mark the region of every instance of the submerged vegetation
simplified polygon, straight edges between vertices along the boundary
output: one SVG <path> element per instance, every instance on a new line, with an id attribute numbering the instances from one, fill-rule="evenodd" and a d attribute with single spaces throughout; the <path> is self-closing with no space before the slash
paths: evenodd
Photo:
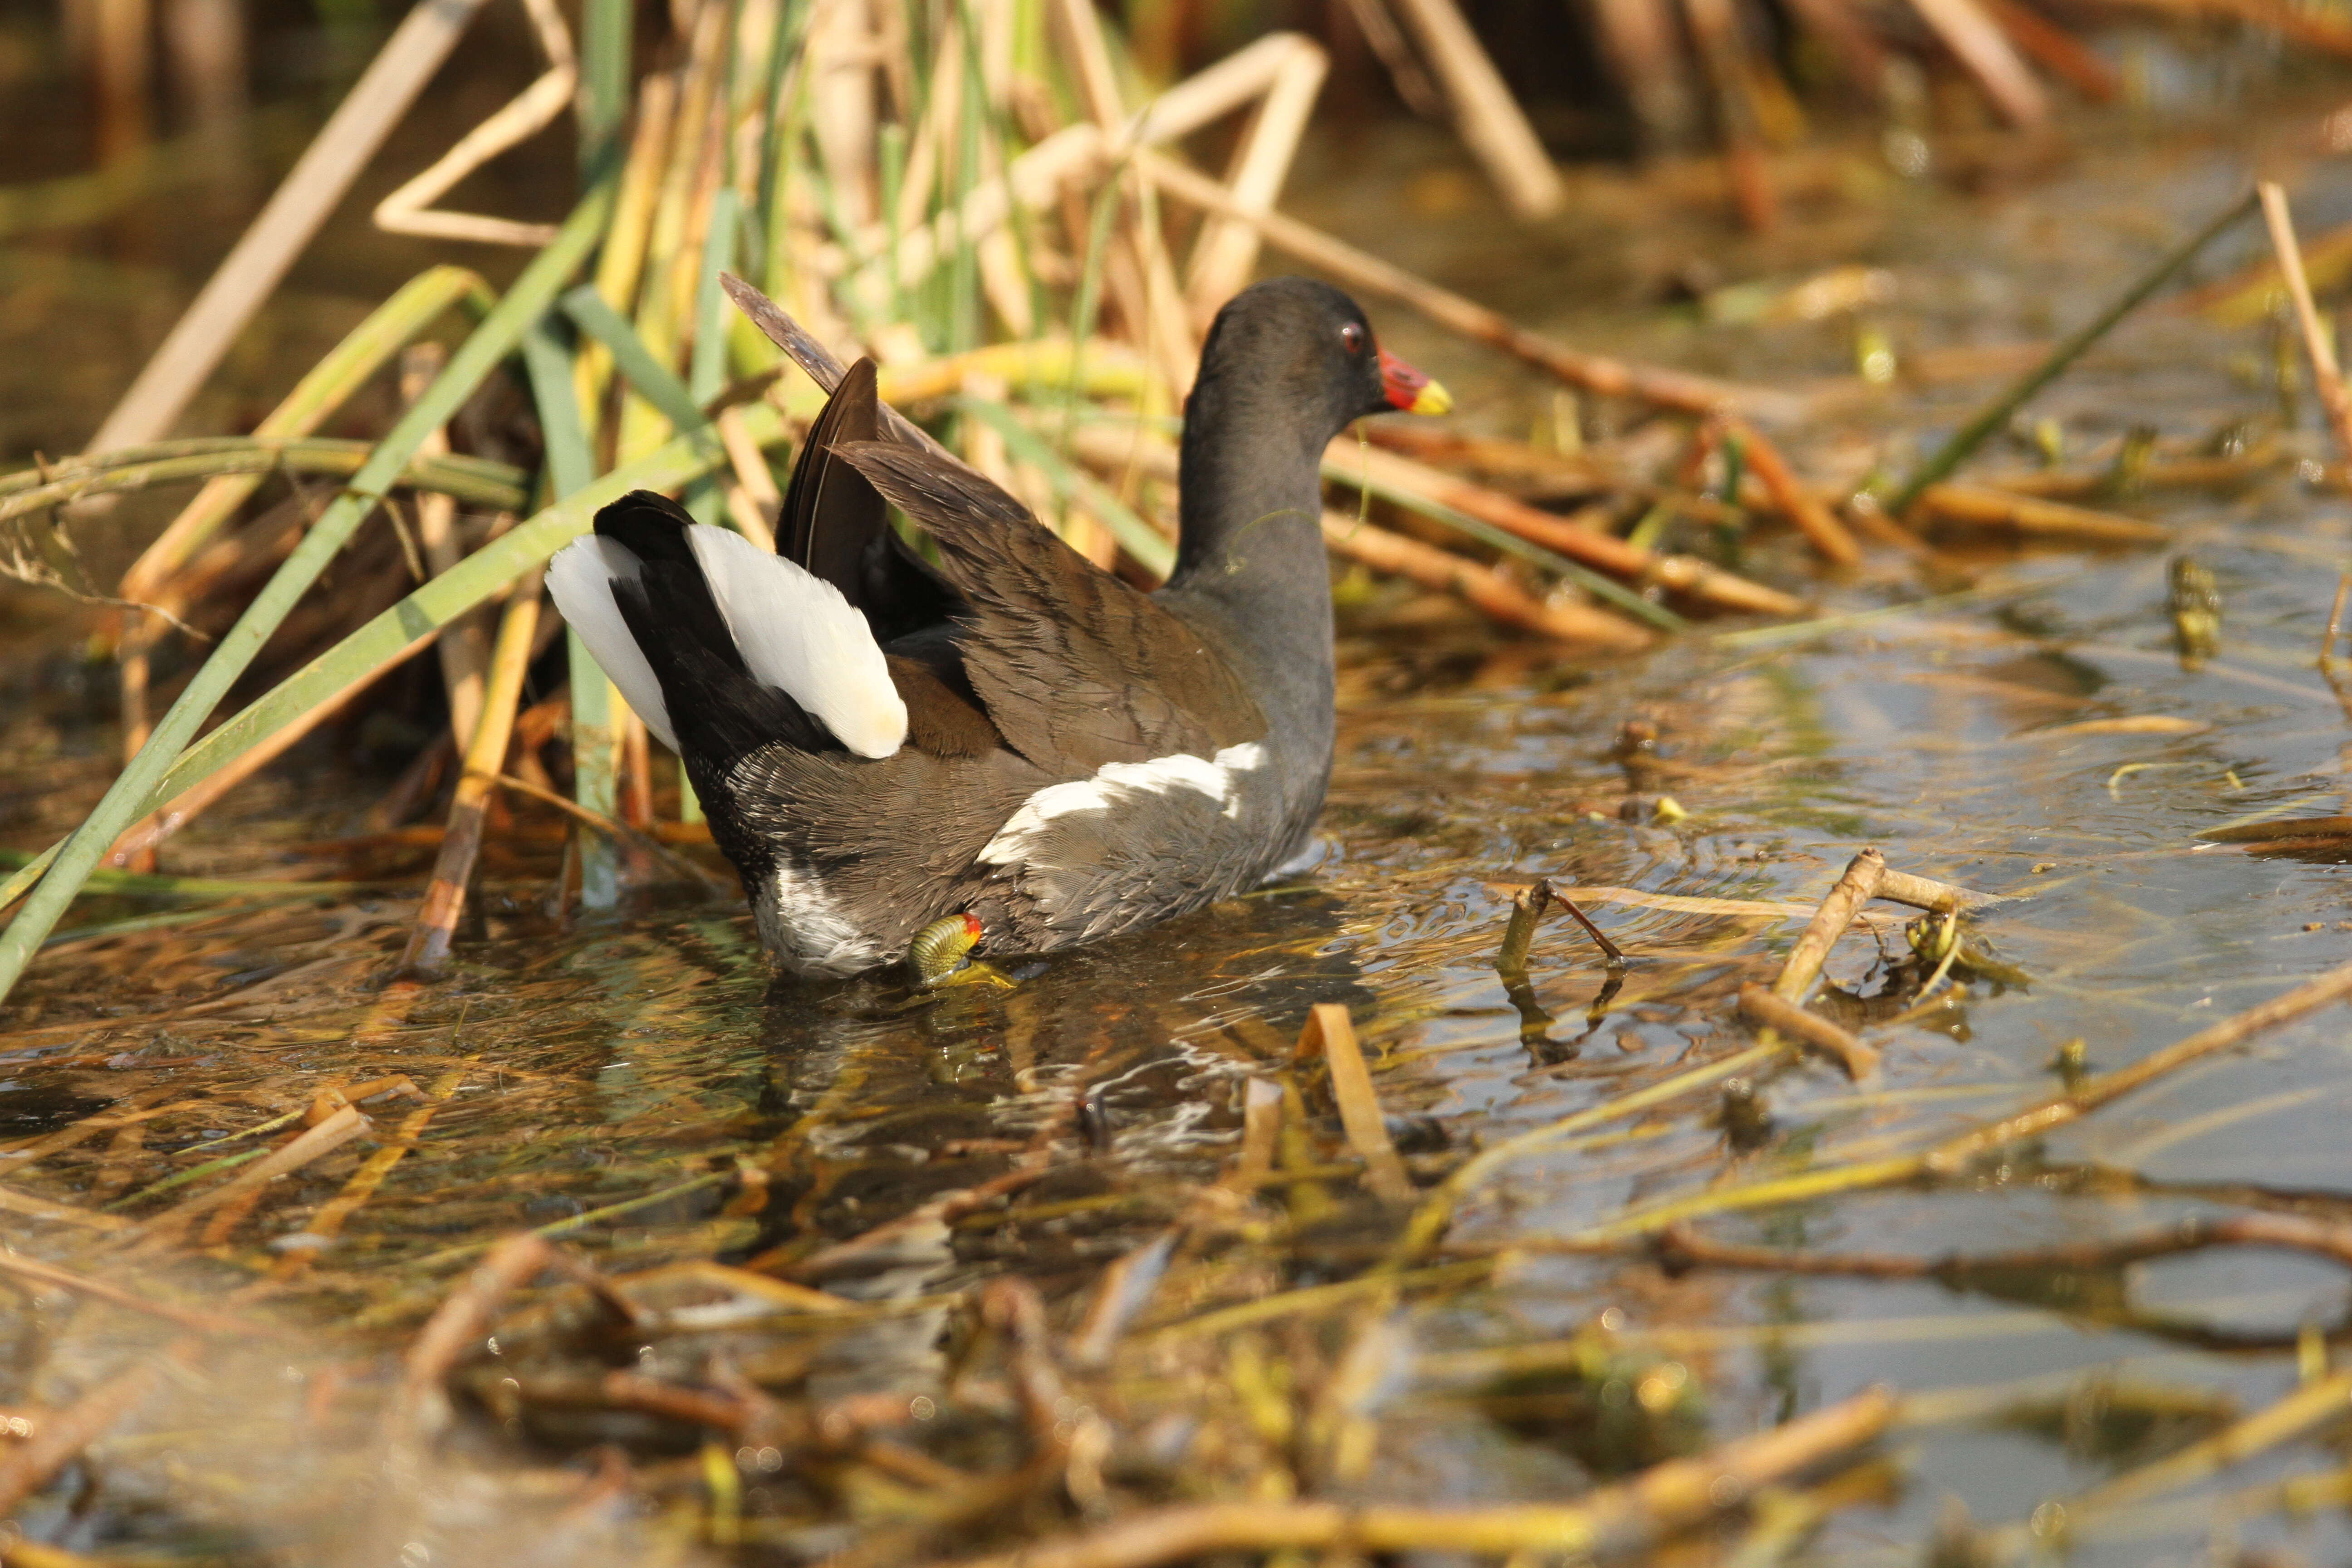
<path id="1" fill-rule="evenodd" d="M 2047 246 L 1981 236 L 1744 284 L 1699 279 L 1668 320 L 1833 340 L 1850 375 L 1679 369 L 1525 324 L 1276 206 L 1327 66 L 1317 41 L 1275 33 L 1181 77 L 1167 36 L 1116 32 L 1086 1 L 904 8 L 708 0 L 656 18 L 590 0 L 577 22 L 533 4 L 542 81 L 376 211 L 403 231 L 526 252 L 511 282 L 444 262 L 378 305 L 245 436 L 169 437 L 242 318 L 199 306 L 89 451 L 0 476 L 0 539 L 118 701 L 102 756 L 34 678 L 11 737 L 0 1115 L 0 1560 L 13 1568 L 168 1563 L 981 1563 L 1069 1568 L 1445 1553 L 1506 1561 L 2290 1563 L 2352 1548 L 2341 1277 L 2352 1238 L 2336 1129 L 2345 1000 L 2342 621 L 2351 409 L 2323 310 L 2352 256 L 2340 230 L 2296 243 L 2287 196 L 2228 153 L 2155 202 L 2145 167 L 2013 196 L 2048 218 L 2088 190 L 2131 210 Z M 1140 937 L 937 990 L 894 971 L 826 987 L 772 982 L 689 789 L 542 601 L 539 568 L 607 499 L 643 486 L 768 543 L 793 445 L 847 349 L 877 356 L 883 395 L 1103 566 L 1150 584 L 1171 564 L 1175 426 L 1207 315 L 1260 268 L 1297 266 L 1349 287 L 1387 331 L 1513 376 L 1512 411 L 1342 438 L 1326 459 L 1345 715 L 1319 869 Z M 1815 0 L 1804 26 L 1937 69 L 2027 121 L 2010 45 L 2080 87 L 2101 58 L 2016 3 L 1925 5 L 1936 47 Z M 1776 84 L 1730 10 L 1688 7 L 1737 210 L 1755 223 Z M 2066 275 L 2056 299 L 1938 343 L 1896 302 L 1939 247 Z M 578 199 L 558 223 L 439 209 L 470 167 L 576 108 Z M 1509 133 L 1480 127 L 1431 0 L 1397 7 L 1465 144 L 1515 208 Z M 412 13 L 369 70 L 414 98 L 468 20 L 466 5 Z M 128 570 L 101 577 L 86 542 L 127 510 L 143 521 Z M 1936 124 L 1893 102 L 1866 157 L 1898 164 Z M 2333 14 L 2243 5 L 2243 17 L 2326 47 Z M 320 138 L 362 163 L 386 129 L 338 113 Z M 322 769 L 295 748 L 332 731 L 368 766 Z M 1664 90 L 1616 56 L 1654 137 Z M 2334 124 L 2293 103 L 2297 157 Z"/>

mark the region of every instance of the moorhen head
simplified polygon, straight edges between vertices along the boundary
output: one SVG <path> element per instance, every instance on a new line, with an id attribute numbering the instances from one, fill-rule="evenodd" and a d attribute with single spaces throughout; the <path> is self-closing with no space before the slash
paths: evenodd
<path id="1" fill-rule="evenodd" d="M 1278 279 L 1236 295 L 1213 323 L 1185 412 L 1177 570 L 1158 594 L 1144 594 L 1075 553 L 1003 489 L 932 446 L 884 439 L 871 361 L 846 373 L 802 446 L 771 554 L 647 491 L 624 496 L 550 563 L 550 593 L 633 708 L 683 759 L 719 846 L 738 869 L 766 947 L 783 966 L 807 974 L 847 975 L 918 952 L 928 971 L 966 950 L 1039 953 L 1132 930 L 1246 889 L 1299 854 L 1321 805 L 1332 751 L 1332 627 L 1318 470 L 1325 446 L 1358 416 L 1397 409 L 1444 412 L 1444 389 L 1381 351 L 1361 310 L 1335 288 Z M 887 521 L 893 505 L 937 546 L 935 563 L 909 549 Z"/>

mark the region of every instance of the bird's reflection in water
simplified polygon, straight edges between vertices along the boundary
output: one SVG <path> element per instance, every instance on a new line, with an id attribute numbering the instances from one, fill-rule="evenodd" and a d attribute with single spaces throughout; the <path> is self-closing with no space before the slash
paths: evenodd
<path id="1" fill-rule="evenodd" d="M 1212 1178 L 1240 1129 L 1244 1079 L 1285 1061 L 1310 1007 L 1318 1003 L 1367 1004 L 1335 899 L 1310 890 L 1234 900 L 1129 937 L 1052 957 L 1011 989 L 972 984 L 923 992 L 895 969 L 830 985 L 780 979 L 768 991 L 763 1025 L 771 1096 L 786 1129 L 762 1157 L 769 1187 L 761 1236 L 742 1256 L 756 1266 L 855 1300 L 881 1301 L 949 1293 L 1011 1265 L 1048 1292 L 1076 1284 L 1143 1239 L 1194 1184 Z M 831 1394 L 919 1388 L 940 1380 L 940 1316 L 919 1310 L 835 1339 L 812 1372 Z"/>

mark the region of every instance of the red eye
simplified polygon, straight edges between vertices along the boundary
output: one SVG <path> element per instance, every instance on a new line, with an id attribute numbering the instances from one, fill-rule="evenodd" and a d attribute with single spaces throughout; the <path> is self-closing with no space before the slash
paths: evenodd
<path id="1" fill-rule="evenodd" d="M 1348 352 L 1352 354 L 1360 354 L 1364 350 L 1366 331 L 1359 323 L 1348 322 L 1341 327 L 1339 335 L 1342 342 Z"/>

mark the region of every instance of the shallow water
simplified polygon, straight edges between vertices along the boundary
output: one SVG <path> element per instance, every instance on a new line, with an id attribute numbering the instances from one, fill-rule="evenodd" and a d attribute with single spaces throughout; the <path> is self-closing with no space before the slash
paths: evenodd
<path id="1" fill-rule="evenodd" d="M 1801 634 L 1716 624 L 1644 659 L 1570 664 L 1397 593 L 1348 586 L 1342 731 L 1319 864 L 1308 878 L 1050 964 L 1013 989 L 915 993 L 896 974 L 820 987 L 771 980 L 741 910 L 665 886 L 606 920 L 557 921 L 549 841 L 495 853 L 449 982 L 383 990 L 429 850 L 318 851 L 383 785 L 311 751 L 166 849 L 166 870 L 230 878 L 322 871 L 381 889 L 226 904 L 93 896 L 12 1003 L 0 1066 L 0 1181 L 10 1193 L 148 1221 L 205 1184 L 153 1190 L 324 1089 L 404 1077 L 414 1089 L 368 1104 L 372 1131 L 172 1237 L 8 1215 L 20 1251 L 269 1322 L 265 1345 L 230 1340 L 159 1389 L 89 1466 L 19 1512 L 28 1537 L 93 1553 L 164 1548 L 210 1560 L 684 1561 L 699 1549 L 675 1426 L 480 1395 L 446 1448 L 394 1485 L 377 1469 L 403 1345 L 499 1235 L 536 1225 L 611 1274 L 714 1257 L 893 1309 L 834 1335 L 738 1334 L 729 1354 L 791 1358 L 802 1398 L 946 1396 L 950 1294 L 1006 1270 L 1029 1278 L 1068 1328 L 1105 1268 L 1184 1215 L 1234 1154 L 1246 1079 L 1281 1072 L 1310 1005 L 1346 1003 L 1414 1175 L 1746 1048 L 1732 994 L 1774 973 L 1812 906 L 1855 852 L 2000 897 L 1971 931 L 2026 980 L 1959 982 L 1946 1005 L 1870 1029 L 1885 1074 L 1866 1090 L 1810 1058 L 1758 1081 L 1764 1126 L 1727 1131 L 1713 1087 L 1508 1164 L 1461 1207 L 1453 1244 L 1560 1239 L 1676 1198 L 1926 1146 L 2052 1091 L 2066 1041 L 2108 1071 L 2352 957 L 2339 848 L 2261 854 L 2193 837 L 2226 824 L 2343 812 L 2347 712 L 2311 665 L 2352 532 L 2352 507 L 2280 461 L 2228 493 L 2153 492 L 2111 504 L 2164 521 L 2219 580 L 2227 615 L 2220 655 L 2190 668 L 2174 649 L 2163 552 L 1969 551 L 1822 582 L 1783 541 L 1756 543 L 1743 565 L 1850 619 Z M 1902 1478 L 1831 1518 L 1805 1561 L 1912 1562 L 1956 1513 L 2006 1526 L 2294 1389 L 2299 1331 L 2352 1340 L 2339 1268 L 2300 1255 L 2228 1247 L 2107 1269 L 1939 1283 L 1661 1268 L 1641 1258 L 1519 1255 L 1494 1278 L 1408 1290 L 1379 1399 L 1376 1459 L 1333 1489 L 1391 1500 L 1558 1497 L 1648 1454 L 1512 1405 L 1496 1373 L 1601 1323 L 1636 1382 L 1671 1364 L 1696 1430 L 1725 1439 L 1885 1382 L 1908 1394 L 1988 1389 L 1976 1419 L 1920 1419 L 1888 1443 Z M 1869 312 L 1907 363 L 1958 344 L 2030 342 L 2073 322 L 2269 159 L 2309 154 L 2324 98 L 2242 125 L 2101 129 L 1973 192 L 1877 181 L 1869 202 L 1822 195 L 1775 241 L 1727 241 L 1706 201 L 1593 196 L 1534 266 L 1497 268 L 1475 190 L 1398 238 L 1403 258 L 1585 342 L 1781 384 L 1847 377 L 1856 321 L 1725 326 L 1654 300 L 1656 280 L 1702 255 L 1723 283 L 1793 281 L 1830 263 L 1885 268 L 1895 289 Z M 1712 1240 L 1922 1257 L 2085 1242 L 2246 1211 L 2352 1219 L 2344 1166 L 2345 1015 L 2322 1012 L 2171 1077 L 1971 1176 L 1704 1215 Z M 2079 468 L 2140 423 L 2179 440 L 2281 417 L 2267 331 L 2149 312 L 2042 399 Z M 2352 1535 L 2327 1509 L 2291 1519 L 2247 1489 L 2342 1467 L 2327 1443 L 2292 1443 L 2083 1527 L 2078 1563 L 2340 1559 Z M 1245 1239 L 1144 1310 L 1145 1336 L 1255 1295 L 1356 1277 L 1396 1226 L 1357 1194 L 1338 1119 L 1314 1105 L 1300 1175 L 1260 1200 L 1285 1240 Z M 96 702 L 55 658 L 19 662 L 5 745 L 11 841 L 37 848 L 94 796 L 112 740 Z M 61 1404 L 170 1334 L 133 1314 L 52 1294 L 7 1300 L 0 1409 Z M 1992 385 L 1980 376 L 1873 392 L 1846 378 L 1795 444 L 1822 473 L 1904 458 Z M 893 1520 L 889 1508 L 764 1489 L 754 1459 L 744 1500 L 751 1561 L 818 1556 Z M 1391 336 L 1453 385 L 1477 426 L 1519 434 L 1549 399 L 1516 369 L 1402 320 Z M 1492 967 L 1511 887 L 1538 874 L 1569 889 L 1633 960 L 1616 983 L 1567 919 L 1546 921 L 1518 1000 Z M 1907 912 L 1882 903 L 1832 954 L 1828 981 L 1864 998 L 1897 981 Z M 1150 1348 L 1134 1352 L 1118 1419 L 1138 1431 L 1186 1398 L 1151 1382 L 1223 1375 Z M 1039 1148 L 1045 1175 L 844 1253 L 826 1252 L 940 1196 L 1005 1182 Z M 2352 211 L 2352 176 L 2315 162 L 2295 191 L 2306 234 Z M 626 1447 L 641 1490 L 573 1497 L 543 1478 L 591 1472 L 599 1441 Z M 1370 178 L 1318 185 L 1303 214 L 1369 236 Z M 642 1370 L 692 1382 L 712 1346 L 678 1333 L 635 1353 Z M 405 1148 L 328 1241 L 320 1223 L 369 1161 Z M 1631 770 L 1611 753 L 1628 721 L 1657 726 L 1656 759 Z M 1275 1325 L 1266 1342 L 1304 1366 L 1332 1346 Z M 2172 732 L 2064 733 L 2085 721 L 2152 716 Z M 2287 454 L 2329 458 L 2305 398 Z M 2200 268 L 2210 278 L 2252 251 L 2249 229 Z M 2089 1407 L 2162 1407 L 2139 1426 Z M 2021 443 L 1980 466 L 2031 467 Z"/>

